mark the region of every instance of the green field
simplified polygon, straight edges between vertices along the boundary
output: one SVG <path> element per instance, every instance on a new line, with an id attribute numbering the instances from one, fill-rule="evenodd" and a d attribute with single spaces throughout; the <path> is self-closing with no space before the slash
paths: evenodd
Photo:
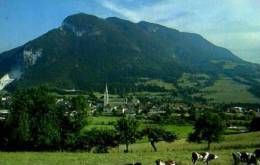
<path id="1" fill-rule="evenodd" d="M 193 128 L 193 126 L 189 125 L 154 125 L 157 126 L 162 127 L 166 130 L 172 132 L 174 132 L 178 137 L 179 138 L 186 138 L 188 134 L 192 132 Z"/>
<path id="2" fill-rule="evenodd" d="M 92 117 L 90 120 L 90 121 L 89 125 L 85 126 L 82 131 L 83 132 L 87 130 L 89 130 L 93 128 L 97 128 L 112 129 L 114 128 L 114 123 L 115 125 L 118 119 L 119 121 L 120 117 L 102 116 L 99 117 Z M 141 129 L 147 126 L 161 127 L 167 130 L 168 131 L 173 132 L 178 135 L 179 138 L 185 138 L 192 130 L 193 126 L 189 125 L 172 125 L 166 124 L 168 125 L 157 124 L 153 124 L 140 122 L 140 129 Z"/>
<path id="3" fill-rule="evenodd" d="M 114 127 L 113 123 L 114 124 L 120 119 L 119 117 L 104 116 L 100 117 L 93 117 L 89 120 L 89 124 L 82 129 L 81 132 L 83 132 L 91 129 L 94 128 L 111 129 L 115 128 Z"/>
<path id="4" fill-rule="evenodd" d="M 180 79 L 178 81 L 178 85 L 182 87 L 195 87 L 199 85 L 200 85 L 204 86 L 206 82 L 209 78 L 209 76 L 205 74 L 194 74 L 184 73 Z"/>
<path id="5" fill-rule="evenodd" d="M 91 124 L 96 125 L 110 125 L 111 123 L 112 121 L 112 123 L 116 122 L 121 118 L 119 117 L 105 116 L 100 116 L 98 117 L 92 117 L 91 120 Z"/>
<path id="6" fill-rule="evenodd" d="M 166 82 L 162 80 L 156 79 L 143 78 L 139 80 L 142 81 L 135 84 L 138 85 L 142 84 L 148 86 L 157 86 L 165 89 L 166 90 L 174 90 L 176 89 L 174 85 L 174 84 Z"/>
<path id="7" fill-rule="evenodd" d="M 222 78 L 216 81 L 213 86 L 208 87 L 202 90 L 202 95 L 206 98 L 214 102 L 227 103 L 260 103 L 260 99 L 256 97 L 248 91 L 249 87 L 247 85 L 239 83 L 231 79 L 226 77 L 222 77 Z"/>
<path id="8" fill-rule="evenodd" d="M 202 144 L 188 143 L 184 139 L 180 139 L 175 142 L 171 143 L 166 143 L 162 142 L 158 144 L 158 153 L 153 152 L 149 143 L 137 143 L 130 146 L 130 153 L 127 154 L 123 153 L 124 148 L 125 147 L 121 145 L 120 147 L 110 150 L 110 153 L 104 154 L 99 154 L 83 152 L 73 152 L 75 153 L 67 152 L 0 152 L 0 165 L 105 165 L 123 165 L 135 161 L 139 161 L 146 165 L 155 165 L 154 161 L 157 159 L 172 159 L 177 161 L 178 165 L 191 165 L 191 151 L 202 151 L 206 149 L 206 144 Z M 232 164 L 232 158 L 231 153 L 235 151 L 246 151 L 251 152 L 255 150 L 255 148 L 260 147 L 260 140 L 256 140 L 260 138 L 260 132 L 253 133 L 248 133 L 236 135 L 229 135 L 225 136 L 225 140 L 220 143 L 216 143 L 212 145 L 212 153 L 218 154 L 219 159 L 212 161 L 211 165 L 228 165 Z"/>

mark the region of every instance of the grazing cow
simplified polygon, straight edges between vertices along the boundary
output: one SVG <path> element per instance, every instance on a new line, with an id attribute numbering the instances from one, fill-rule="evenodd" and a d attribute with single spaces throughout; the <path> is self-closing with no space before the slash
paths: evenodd
<path id="1" fill-rule="evenodd" d="M 192 155 L 192 163 L 195 165 L 197 161 L 203 161 L 203 162 L 208 164 L 209 162 L 210 161 L 218 158 L 218 156 L 210 153 L 208 152 L 196 153 L 198 152 L 193 152 Z"/>
<path id="2" fill-rule="evenodd" d="M 164 160 L 158 159 L 160 160 L 156 160 L 156 165 L 176 165 L 176 162 L 172 160 L 162 161 Z"/>
<path id="3" fill-rule="evenodd" d="M 238 165 L 240 162 L 243 163 L 247 163 L 247 165 L 257 165 L 257 158 L 255 154 L 255 153 L 239 152 L 234 152 L 236 153 L 232 153 L 232 154 L 234 161 L 234 165 Z"/>

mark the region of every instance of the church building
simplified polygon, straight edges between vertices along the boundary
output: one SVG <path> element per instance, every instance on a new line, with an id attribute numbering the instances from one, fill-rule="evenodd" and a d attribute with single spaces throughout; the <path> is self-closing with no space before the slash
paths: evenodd
<path id="1" fill-rule="evenodd" d="M 104 98 L 104 105 L 103 103 L 104 112 L 112 112 L 113 110 L 120 111 L 124 112 L 126 109 L 127 105 L 128 101 L 127 103 L 127 98 L 123 98 L 113 97 L 111 96 L 110 98 L 107 85 L 107 83 L 105 87 Z"/>

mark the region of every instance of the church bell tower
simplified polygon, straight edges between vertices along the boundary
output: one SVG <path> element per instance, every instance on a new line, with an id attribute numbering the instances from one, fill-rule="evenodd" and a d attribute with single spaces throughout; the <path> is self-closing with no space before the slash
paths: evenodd
<path id="1" fill-rule="evenodd" d="M 109 103 L 109 97 L 107 83 L 105 87 L 104 98 L 104 106 L 108 105 Z"/>

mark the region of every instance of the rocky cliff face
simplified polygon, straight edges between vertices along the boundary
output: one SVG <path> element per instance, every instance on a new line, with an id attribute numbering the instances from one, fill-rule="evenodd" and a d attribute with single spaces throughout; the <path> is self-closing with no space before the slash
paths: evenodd
<path id="1" fill-rule="evenodd" d="M 15 80 L 18 80 L 20 77 L 22 73 L 20 68 L 17 68 L 12 70 L 6 74 L 1 78 L 0 79 L 0 91 L 4 89 L 7 85 L 11 83 Z"/>
<path id="2" fill-rule="evenodd" d="M 18 56 L 16 60 L 13 60 L 17 62 L 14 62 L 10 65 L 10 69 L 4 74 L 0 80 L 0 91 L 4 89 L 4 88 L 15 80 L 19 80 L 21 76 L 25 69 L 30 67 L 36 64 L 38 59 L 42 56 L 42 49 L 32 50 L 34 49 L 28 49 L 28 48 L 23 50 L 21 55 L 19 58 Z"/>
<path id="3" fill-rule="evenodd" d="M 23 63 L 24 67 L 28 67 L 33 65 L 36 64 L 36 63 L 39 57 L 40 58 L 42 55 L 42 49 L 35 50 L 29 49 L 31 50 L 24 50 L 23 53 Z"/>

